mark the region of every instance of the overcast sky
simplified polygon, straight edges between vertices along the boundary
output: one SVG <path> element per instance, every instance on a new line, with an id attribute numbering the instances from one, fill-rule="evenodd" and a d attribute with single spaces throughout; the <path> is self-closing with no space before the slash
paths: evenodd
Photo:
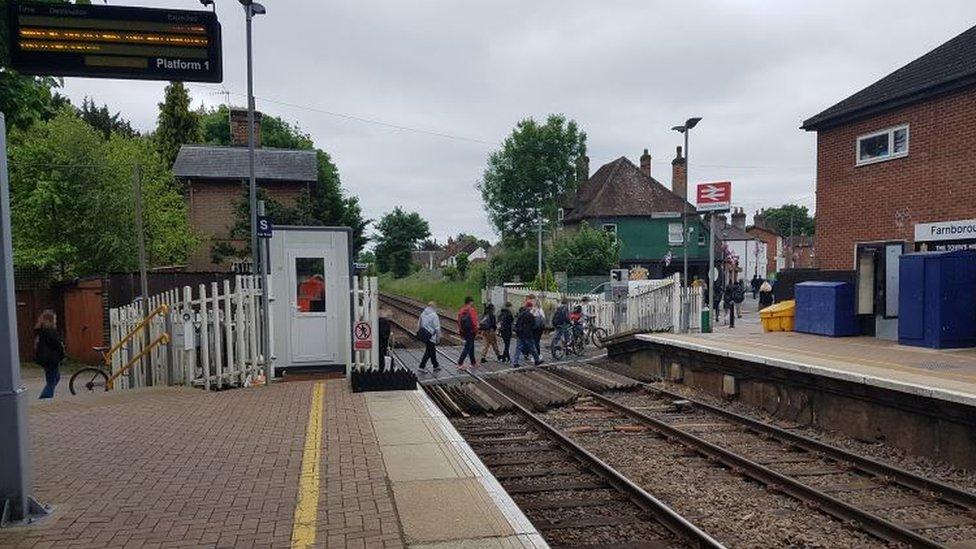
<path id="1" fill-rule="evenodd" d="M 263 0 L 269 14 L 255 19 L 255 93 L 259 110 L 294 121 L 332 155 L 348 191 L 359 196 L 366 215 L 374 219 L 398 205 L 423 214 L 438 240 L 462 231 L 493 239 L 476 187 L 488 155 L 522 118 L 562 113 L 578 121 L 587 134 L 591 171 L 623 154 L 636 163 L 645 146 L 654 157 L 653 176 L 670 186 L 670 162 L 681 137 L 668 129 L 691 115 L 704 117 L 691 136 L 690 181 L 733 180 L 735 204 L 751 211 L 792 201 L 814 207 L 816 135 L 797 129 L 804 120 L 976 24 L 976 4 L 971 0 L 752 0 L 699 1 L 607 0 L 343 0 Z M 86 95 L 123 113 L 140 131 L 153 129 L 164 83 L 69 78 L 64 90 L 77 105 Z M 216 0 L 223 29 L 224 84 L 233 104 L 246 105 L 243 11 L 236 0 Z M 190 85 L 194 105 L 223 103 L 220 85 Z M 199 9 L 197 0 L 135 0 L 137 5 Z M 440 134 L 392 128 L 337 115 L 346 115 Z"/>

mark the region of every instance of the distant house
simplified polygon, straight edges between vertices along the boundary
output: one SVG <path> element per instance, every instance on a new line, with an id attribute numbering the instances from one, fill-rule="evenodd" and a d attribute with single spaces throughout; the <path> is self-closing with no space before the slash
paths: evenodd
<path id="1" fill-rule="evenodd" d="M 718 217 L 716 221 L 716 236 L 722 243 L 726 252 L 726 256 L 730 261 L 726 266 L 726 270 L 730 275 L 734 273 L 737 280 L 749 280 L 756 276 L 767 277 L 767 243 L 747 232 L 745 225 L 747 216 L 741 208 L 733 211 L 730 224 L 724 215 Z"/>
<path id="2" fill-rule="evenodd" d="M 450 239 L 441 254 L 440 261 L 440 267 L 457 267 L 457 258 L 462 255 L 466 255 L 470 263 L 487 260 L 488 249 L 475 239 L 460 239 L 456 240 Z"/>
<path id="3" fill-rule="evenodd" d="M 440 258 L 443 253 L 443 250 L 416 250 L 412 252 L 412 259 L 414 264 L 418 265 L 421 269 L 429 271 L 438 268 L 440 265 Z"/>
<path id="4" fill-rule="evenodd" d="M 248 241 L 230 238 L 230 230 L 237 220 L 237 206 L 244 196 L 244 190 L 249 181 L 249 158 L 247 146 L 247 110 L 231 109 L 229 121 L 233 146 L 185 145 L 181 147 L 173 167 L 173 174 L 183 185 L 190 227 L 203 241 L 188 261 L 190 271 L 211 271 L 228 269 L 229 265 L 216 265 L 211 260 L 211 249 L 214 244 L 224 242 L 236 247 L 246 247 Z M 255 171 L 258 186 L 270 197 L 286 205 L 293 205 L 302 192 L 309 191 L 317 182 L 317 160 L 315 151 L 259 148 L 255 152 Z M 260 113 L 255 113 L 257 146 L 260 147 Z"/>
<path id="5" fill-rule="evenodd" d="M 774 275 L 785 268 L 786 263 L 783 254 L 784 243 L 783 238 L 779 233 L 766 222 L 764 210 L 759 210 L 754 214 L 753 221 L 753 225 L 746 227 L 746 232 L 751 236 L 764 242 L 766 251 L 765 260 L 765 270 L 760 272 L 760 276 L 767 278 Z"/>
<path id="6" fill-rule="evenodd" d="M 621 157 L 599 168 L 592 177 L 588 177 L 588 159 L 584 159 L 580 171 L 585 180 L 575 195 L 569 198 L 561 213 L 563 228 L 573 231 L 584 222 L 595 228 L 614 233 L 620 242 L 620 263 L 623 268 L 642 267 L 647 269 L 650 277 L 655 278 L 682 271 L 684 248 L 682 215 L 686 216 L 689 230 L 688 253 L 689 275 L 704 278 L 708 263 L 708 233 L 694 206 L 687 202 L 687 185 L 685 160 L 678 146 L 676 157 L 672 162 L 672 189 L 668 188 L 651 176 L 651 155 L 645 149 L 639 168 L 625 157 Z"/>
<path id="7" fill-rule="evenodd" d="M 815 237 L 807 235 L 795 235 L 792 237 L 788 236 L 784 238 L 784 255 L 787 268 L 806 269 L 815 268 L 816 264 L 815 243 Z"/>
<path id="8" fill-rule="evenodd" d="M 931 51 L 803 122 L 801 129 L 817 132 L 816 237 L 816 261 L 821 269 L 856 271 L 858 314 L 874 318 L 876 333 L 885 337 L 895 337 L 900 294 L 899 255 L 916 250 L 976 249 L 976 124 L 976 27 L 972 27 Z"/>

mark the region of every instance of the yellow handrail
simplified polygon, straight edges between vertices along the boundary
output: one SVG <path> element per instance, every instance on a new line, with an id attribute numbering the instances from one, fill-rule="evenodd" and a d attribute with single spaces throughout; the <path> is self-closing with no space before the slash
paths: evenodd
<path id="1" fill-rule="evenodd" d="M 166 304 L 162 304 L 155 309 L 124 337 L 110 349 L 103 354 L 103 359 L 106 366 L 111 368 L 111 357 L 117 352 L 140 331 L 155 317 L 162 314 L 168 314 L 170 307 Z"/>
<path id="2" fill-rule="evenodd" d="M 106 383 L 106 387 L 108 390 L 112 389 L 114 380 L 116 379 L 124 373 L 156 347 L 163 344 L 167 344 L 170 342 L 170 338 L 169 334 L 164 332 L 163 334 L 154 340 L 132 359 L 109 378 Z"/>

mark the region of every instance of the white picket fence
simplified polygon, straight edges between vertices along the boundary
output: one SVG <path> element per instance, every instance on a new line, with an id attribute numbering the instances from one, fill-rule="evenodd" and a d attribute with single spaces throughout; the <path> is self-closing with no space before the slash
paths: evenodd
<path id="1" fill-rule="evenodd" d="M 149 297 L 149 311 L 165 303 L 170 308 L 168 314 L 155 317 L 149 324 L 149 342 L 164 333 L 170 333 L 172 342 L 158 346 L 138 365 L 119 378 L 118 389 L 147 386 L 146 380 L 151 379 L 153 385 L 195 385 L 210 390 L 248 385 L 265 368 L 265 357 L 260 347 L 262 339 L 261 289 L 259 277 L 238 275 L 233 282 L 226 280 L 221 284 L 199 285 L 195 292 L 190 286 Z M 142 305 L 137 302 L 109 311 L 112 347 L 142 321 Z M 136 337 L 112 357 L 112 369 L 114 374 L 143 349 L 143 338 Z"/>
<path id="2" fill-rule="evenodd" d="M 571 305 L 582 304 L 586 314 L 594 316 L 596 325 L 605 328 L 610 335 L 629 332 L 701 331 L 700 317 L 704 302 L 702 288 L 681 288 L 679 274 L 668 278 L 650 281 L 642 288 L 638 289 L 625 299 L 618 301 L 608 300 L 601 294 L 567 294 L 556 292 L 538 292 L 526 288 L 498 287 L 491 289 L 489 295 L 496 296 L 503 291 L 506 300 L 517 306 L 529 295 L 535 295 L 537 300 L 541 301 L 548 317 L 563 298 L 568 299 Z"/>

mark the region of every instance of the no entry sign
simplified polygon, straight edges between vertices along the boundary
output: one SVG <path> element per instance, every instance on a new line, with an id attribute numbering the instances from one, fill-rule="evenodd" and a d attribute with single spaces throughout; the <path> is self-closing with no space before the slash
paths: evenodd
<path id="1" fill-rule="evenodd" d="M 696 206 L 699 211 L 720 211 L 729 210 L 731 206 L 731 196 L 732 184 L 728 181 L 719 182 L 699 183 L 697 189 L 697 195 Z"/>
<path id="2" fill-rule="evenodd" d="M 360 321 L 355 324 L 354 329 L 354 349 L 359 350 L 368 350 L 372 348 L 372 329 L 370 323 L 365 321 Z"/>

